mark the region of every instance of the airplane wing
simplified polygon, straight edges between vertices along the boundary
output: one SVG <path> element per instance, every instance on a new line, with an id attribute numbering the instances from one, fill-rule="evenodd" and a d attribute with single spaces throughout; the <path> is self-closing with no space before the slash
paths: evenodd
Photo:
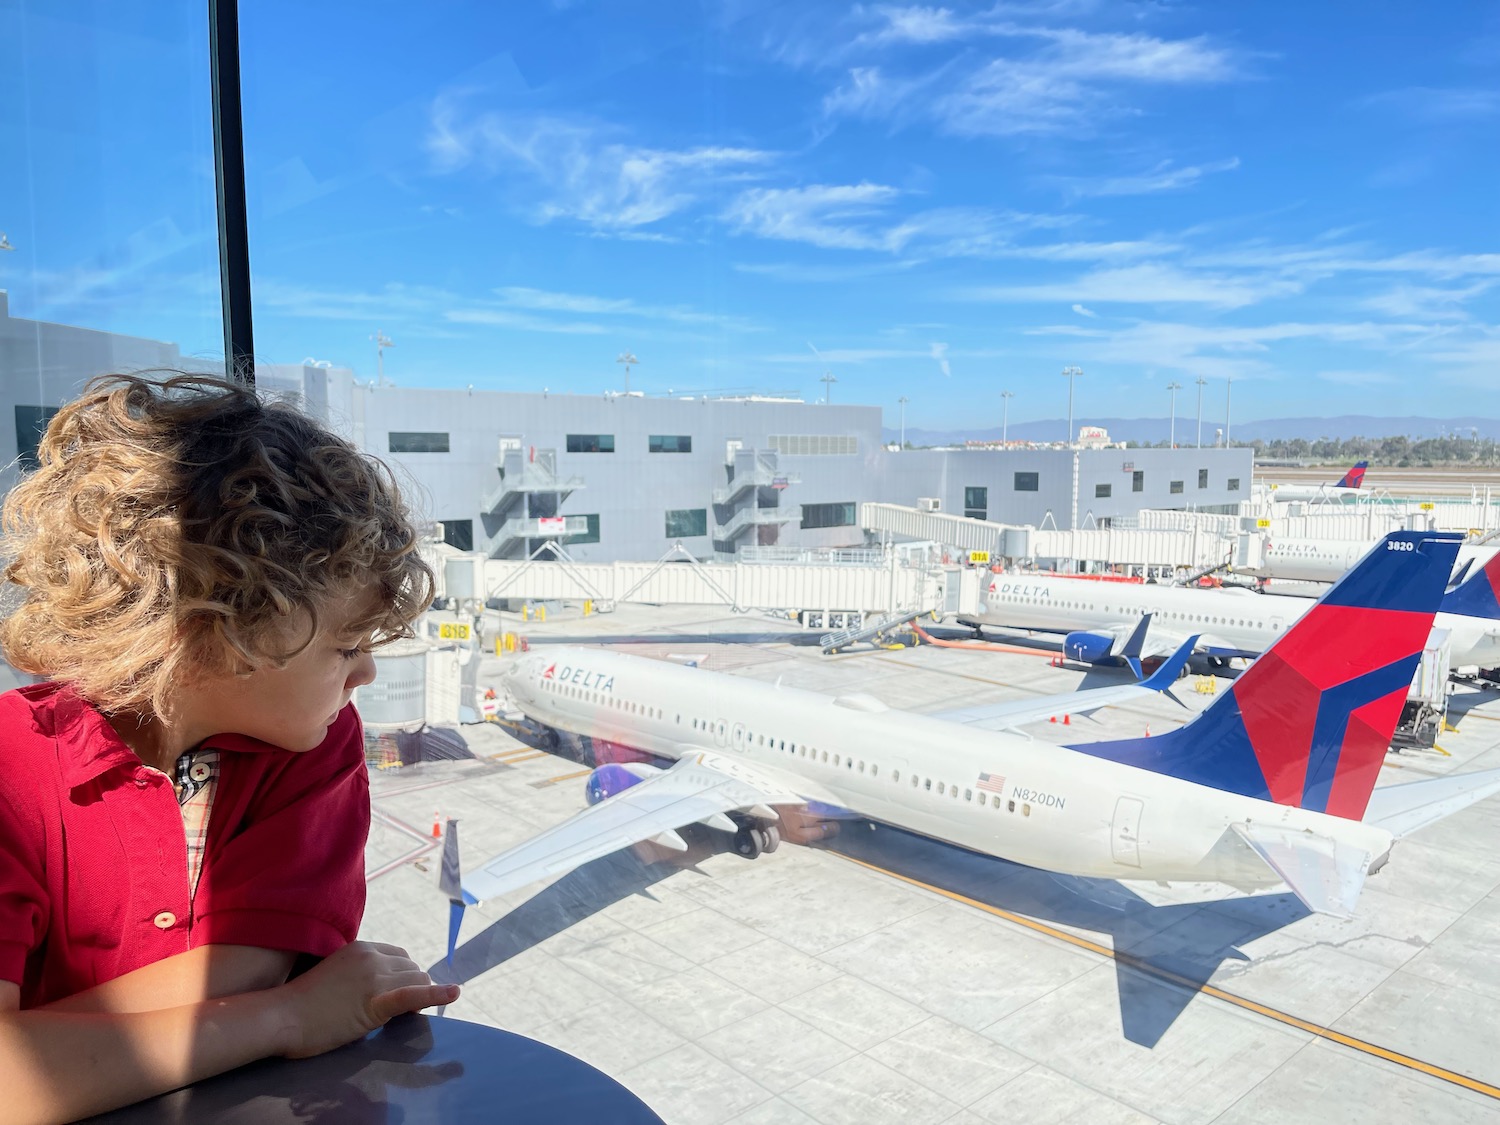
<path id="1" fill-rule="evenodd" d="M 1229 826 L 1267 865 L 1311 911 L 1343 918 L 1351 918 L 1373 857 L 1371 853 L 1322 835 L 1278 826 L 1235 822 Z"/>
<path id="2" fill-rule="evenodd" d="M 1158 692 L 1164 693 L 1175 700 L 1170 691 L 1195 648 L 1199 638 L 1195 635 L 1182 642 L 1174 653 L 1156 669 L 1150 677 L 1138 683 L 1091 689 L 939 712 L 927 716 L 989 730 L 1008 730 L 1063 714 L 1086 714 L 1108 705 L 1134 701 Z"/>
<path id="3" fill-rule="evenodd" d="M 461 887 L 465 901 L 475 904 L 549 876 L 557 875 L 641 841 L 657 838 L 668 847 L 686 848 L 674 829 L 739 810 L 757 810 L 757 815 L 772 817 L 771 805 L 802 804 L 802 799 L 779 785 L 713 755 L 702 753 L 681 759 L 670 769 L 659 771 L 462 874 Z"/>
<path id="4" fill-rule="evenodd" d="M 1388 830 L 1398 839 L 1443 818 L 1500 790 L 1500 769 L 1491 769 L 1378 788 L 1372 792 L 1362 821 Z"/>

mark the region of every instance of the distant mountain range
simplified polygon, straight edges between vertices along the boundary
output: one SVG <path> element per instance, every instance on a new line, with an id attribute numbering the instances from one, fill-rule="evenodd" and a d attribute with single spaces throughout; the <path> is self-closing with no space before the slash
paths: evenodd
<path id="1" fill-rule="evenodd" d="M 1469 438 L 1476 429 L 1479 437 L 1500 439 L 1500 419 L 1476 417 L 1434 418 L 1395 416 L 1346 415 L 1334 417 L 1299 417 L 1240 422 L 1232 421 L 1231 439 L 1239 441 L 1263 440 L 1377 438 L 1404 435 L 1417 439 L 1456 434 Z M 1170 418 L 1104 418 L 1076 415 L 1074 428 L 1084 425 L 1103 426 L 1112 440 L 1154 443 L 1169 440 Z M 907 426 L 906 441 L 919 446 L 961 444 L 967 441 L 1000 441 L 1002 434 L 1001 426 L 936 431 Z M 1012 440 L 1045 442 L 1065 439 L 1067 426 L 1066 418 L 1010 423 L 1007 436 Z M 1196 418 L 1177 416 L 1176 438 L 1179 445 L 1193 444 L 1196 439 Z M 1224 420 L 1204 418 L 1202 443 L 1212 445 Z M 885 441 L 899 441 L 899 428 L 884 427 Z"/>

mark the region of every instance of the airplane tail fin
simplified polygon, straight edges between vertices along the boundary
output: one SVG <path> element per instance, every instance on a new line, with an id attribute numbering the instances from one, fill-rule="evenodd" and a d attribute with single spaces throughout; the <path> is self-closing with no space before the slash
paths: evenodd
<path id="1" fill-rule="evenodd" d="M 1403 531 L 1388 534 L 1194 721 L 1157 737 L 1074 745 L 1075 750 L 1219 789 L 1356 820 L 1363 816 L 1462 539 L 1457 534 Z"/>
<path id="2" fill-rule="evenodd" d="M 1368 461 L 1359 461 L 1339 481 L 1335 487 L 1357 489 L 1361 487 L 1363 478 L 1368 465 Z"/>
<path id="3" fill-rule="evenodd" d="M 439 890 L 450 898 L 449 933 L 447 947 L 447 962 L 451 964 L 466 906 L 475 903 L 475 899 L 463 890 L 457 827 L 457 820 L 450 818 L 446 821 L 443 837 L 444 841 L 438 881 Z"/>
<path id="4" fill-rule="evenodd" d="M 1440 607 L 1441 611 L 1454 614 L 1500 621 L 1500 551 L 1476 570 L 1471 573 L 1445 596 Z"/>

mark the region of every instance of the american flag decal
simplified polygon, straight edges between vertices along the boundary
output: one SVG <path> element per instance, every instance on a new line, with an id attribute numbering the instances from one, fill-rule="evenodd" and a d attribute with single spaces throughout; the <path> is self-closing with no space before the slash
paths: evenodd
<path id="1" fill-rule="evenodd" d="M 980 771 L 977 784 L 979 789 L 997 793 L 1003 792 L 1005 777 Z"/>

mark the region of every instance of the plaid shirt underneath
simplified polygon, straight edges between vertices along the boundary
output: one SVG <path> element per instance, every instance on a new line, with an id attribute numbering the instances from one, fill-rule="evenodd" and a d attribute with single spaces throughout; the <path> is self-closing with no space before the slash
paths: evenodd
<path id="1" fill-rule="evenodd" d="M 216 748 L 186 752 L 177 759 L 173 775 L 173 782 L 182 816 L 186 842 L 189 883 L 194 893 L 200 875 L 207 834 L 207 827 L 220 772 L 220 753 Z"/>

